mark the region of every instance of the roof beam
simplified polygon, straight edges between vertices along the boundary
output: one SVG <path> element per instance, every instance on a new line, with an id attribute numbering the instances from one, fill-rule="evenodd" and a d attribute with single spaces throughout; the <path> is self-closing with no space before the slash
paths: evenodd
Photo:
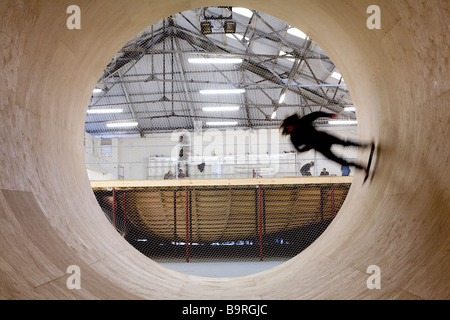
<path id="1" fill-rule="evenodd" d="M 140 121 L 137 115 L 132 101 L 131 100 L 128 90 L 125 84 L 123 82 L 121 85 L 125 94 L 131 113 L 132 111 L 133 118 L 138 124 L 137 129 L 142 139 L 143 137 L 144 139 L 144 133 L 141 126 Z M 118 73 L 119 77 L 121 77 L 120 70 Z"/>
<path id="2" fill-rule="evenodd" d="M 184 91 L 187 98 L 186 100 L 189 110 L 190 115 L 191 117 L 192 125 L 196 131 L 200 130 L 202 128 L 198 128 L 198 123 L 195 111 L 192 102 L 193 100 L 191 92 L 188 87 L 187 84 L 187 80 L 184 67 L 182 61 L 180 54 L 178 39 L 178 35 L 176 33 L 172 33 L 174 42 L 175 53 L 177 58 L 177 62 L 182 78 Z M 173 23 L 175 23 L 174 19 L 173 21 L 172 19 Z M 172 29 L 175 30 L 177 29 Z"/>

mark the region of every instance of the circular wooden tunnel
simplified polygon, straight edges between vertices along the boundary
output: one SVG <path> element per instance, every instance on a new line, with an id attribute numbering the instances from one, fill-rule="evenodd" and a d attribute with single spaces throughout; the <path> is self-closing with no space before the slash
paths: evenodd
<path id="1" fill-rule="evenodd" d="M 379 147 L 375 163 L 376 171 L 372 181 L 363 185 L 361 176 L 356 175 L 340 213 L 319 239 L 299 255 L 276 268 L 243 278 L 214 279 L 190 276 L 170 270 L 145 257 L 130 245 L 114 230 L 96 202 L 86 172 L 82 142 L 85 113 L 92 90 L 109 60 L 126 41 L 149 25 L 174 13 L 198 7 L 220 5 L 218 1 L 141 1 L 79 0 L 76 4 L 81 8 L 81 30 L 69 30 L 66 26 L 68 1 L 22 2 L 8 0 L 0 2 L 0 67 L 0 144 L 0 228 L 1 252 L 0 297 L 22 299 L 121 299 L 130 298 L 159 299 L 391 299 L 410 298 L 427 299 L 448 298 L 449 201 L 448 138 L 448 1 L 377 0 L 381 13 L 381 29 L 367 28 L 369 1 L 301 0 L 274 1 L 230 0 L 227 4 L 247 7 L 269 13 L 299 28 L 312 37 L 333 60 L 346 81 L 357 109 L 361 140 L 375 139 Z M 79 265 L 81 272 L 81 290 L 69 290 L 66 285 L 67 271 L 69 265 Z M 381 271 L 381 289 L 369 290 L 366 285 L 367 267 L 377 264 Z"/>

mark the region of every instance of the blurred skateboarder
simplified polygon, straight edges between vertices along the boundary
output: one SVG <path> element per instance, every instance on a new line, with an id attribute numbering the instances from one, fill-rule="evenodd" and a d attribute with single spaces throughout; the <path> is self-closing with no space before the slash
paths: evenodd
<path id="1" fill-rule="evenodd" d="M 365 172 L 367 177 L 367 167 L 355 162 L 350 162 L 334 154 L 331 150 L 332 144 L 338 144 L 344 146 L 351 146 L 367 148 L 373 146 L 373 144 L 361 144 L 357 142 L 347 140 L 347 142 L 325 132 L 316 130 L 312 123 L 319 118 L 323 117 L 330 118 L 336 118 L 337 114 L 332 114 L 318 111 L 311 113 L 301 118 L 297 113 L 284 119 L 280 127 L 282 131 L 282 135 L 289 135 L 292 143 L 298 152 L 305 152 L 314 149 L 322 154 L 329 159 L 338 163 L 344 166 L 352 166 Z"/>

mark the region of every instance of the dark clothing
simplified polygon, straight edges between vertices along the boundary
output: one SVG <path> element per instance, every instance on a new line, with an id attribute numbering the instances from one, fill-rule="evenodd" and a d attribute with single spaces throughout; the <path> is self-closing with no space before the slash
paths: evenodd
<path id="1" fill-rule="evenodd" d="M 173 179 L 174 178 L 173 174 L 169 173 L 167 173 L 164 175 L 164 179 Z"/>
<path id="2" fill-rule="evenodd" d="M 324 172 L 323 170 L 320 174 L 320 176 L 328 176 L 329 174 L 329 172 L 327 171 Z"/>
<path id="3" fill-rule="evenodd" d="M 311 176 L 311 174 L 310 169 L 312 165 L 309 163 L 305 164 L 305 165 L 301 167 L 300 172 L 303 176 Z"/>
<path id="4" fill-rule="evenodd" d="M 319 131 L 316 130 L 312 123 L 319 118 L 322 117 L 330 118 L 332 114 L 321 112 L 313 112 L 301 118 L 296 114 L 289 117 L 284 120 L 281 126 L 285 135 L 289 134 L 292 143 L 299 153 L 314 149 L 322 154 L 329 159 L 334 161 L 342 165 L 353 166 L 360 169 L 364 169 L 363 165 L 349 162 L 335 155 L 331 150 L 332 144 L 339 144 L 345 146 L 352 146 L 363 147 L 368 146 L 351 141 L 345 141 L 338 138 L 325 132 Z"/>

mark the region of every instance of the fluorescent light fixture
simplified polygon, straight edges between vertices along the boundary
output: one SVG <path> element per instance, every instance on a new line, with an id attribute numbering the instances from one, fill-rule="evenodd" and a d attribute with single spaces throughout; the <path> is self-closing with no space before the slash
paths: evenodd
<path id="1" fill-rule="evenodd" d="M 96 88 L 93 90 L 93 93 L 98 93 L 102 92 L 102 89 Z"/>
<path id="2" fill-rule="evenodd" d="M 233 13 L 236 13 L 244 16 L 248 18 L 251 18 L 253 15 L 253 11 L 250 10 L 246 8 L 240 7 L 233 7 L 232 10 Z"/>
<path id="3" fill-rule="evenodd" d="M 271 119 L 275 119 L 276 117 L 276 113 L 278 112 L 274 111 L 271 116 Z"/>
<path id="4" fill-rule="evenodd" d="M 245 91 L 245 89 L 213 89 L 211 90 L 199 90 L 200 94 L 231 94 L 244 93 Z"/>
<path id="5" fill-rule="evenodd" d="M 122 113 L 123 111 L 123 109 L 89 109 L 88 108 L 87 113 L 92 114 L 100 114 L 117 113 Z"/>
<path id="6" fill-rule="evenodd" d="M 239 58 L 190 58 L 187 60 L 191 63 L 200 64 L 231 64 L 242 63 L 243 59 Z"/>
<path id="7" fill-rule="evenodd" d="M 280 51 L 280 56 L 283 56 L 280 58 L 284 58 L 290 61 L 295 61 L 295 57 L 294 59 L 292 55 L 287 53 L 283 51 Z"/>
<path id="8" fill-rule="evenodd" d="M 345 107 L 344 110 L 350 112 L 355 111 L 355 107 Z"/>
<path id="9" fill-rule="evenodd" d="M 282 104 L 284 102 L 286 95 L 286 93 L 283 93 L 279 99 L 279 104 Z"/>
<path id="10" fill-rule="evenodd" d="M 235 34 L 226 34 L 226 36 L 230 38 L 236 40 L 240 40 L 241 42 L 243 38 L 245 40 L 247 41 L 251 40 L 247 37 L 245 37 L 239 34 L 233 33 Z"/>
<path id="11" fill-rule="evenodd" d="M 227 121 L 229 122 L 224 121 L 222 122 L 206 122 L 206 125 L 209 126 L 232 126 L 237 125 L 237 121 Z"/>
<path id="12" fill-rule="evenodd" d="M 138 123 L 136 122 L 119 122 L 117 123 L 108 123 L 106 126 L 110 128 L 119 128 L 134 127 L 138 125 Z"/>
<path id="13" fill-rule="evenodd" d="M 219 106 L 217 107 L 206 107 L 202 108 L 203 111 L 207 111 L 208 112 L 213 111 L 211 112 L 229 111 L 234 111 L 239 110 L 240 107 L 238 106 Z"/>
<path id="14" fill-rule="evenodd" d="M 330 120 L 327 122 L 331 125 L 357 125 L 357 121 L 355 120 Z"/>
<path id="15" fill-rule="evenodd" d="M 341 74 L 337 72 L 333 72 L 331 75 L 332 78 L 334 78 L 338 80 L 340 80 L 342 76 L 341 75 Z"/>
<path id="16" fill-rule="evenodd" d="M 291 28 L 287 30 L 287 33 L 297 37 L 299 37 L 303 39 L 306 39 L 307 37 L 307 35 L 300 30 L 294 27 L 291 27 Z"/>

